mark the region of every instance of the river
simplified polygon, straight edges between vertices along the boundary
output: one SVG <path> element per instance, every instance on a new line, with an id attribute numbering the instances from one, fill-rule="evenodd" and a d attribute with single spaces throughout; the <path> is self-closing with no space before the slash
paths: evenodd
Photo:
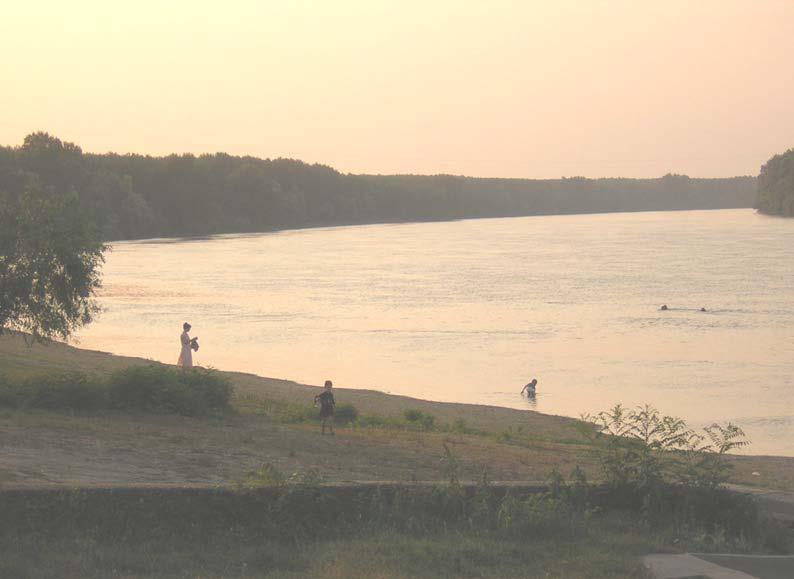
<path id="1" fill-rule="evenodd" d="M 317 384 L 331 378 L 338 387 L 370 388 L 427 399 L 506 406 L 572 416 L 595 412 L 620 402 L 630 406 L 647 403 L 696 425 L 732 421 L 744 428 L 752 442 L 751 454 L 794 455 L 794 221 L 768 217 L 744 209 L 731 210 L 551 216 L 322 228 L 269 233 L 114 243 L 105 263 L 101 318 L 78 335 L 78 346 L 174 363 L 178 356 L 181 324 L 189 320 L 202 346 L 194 357 L 198 364 Z M 539 380 L 536 400 L 529 401 L 518 392 L 533 376 Z"/>

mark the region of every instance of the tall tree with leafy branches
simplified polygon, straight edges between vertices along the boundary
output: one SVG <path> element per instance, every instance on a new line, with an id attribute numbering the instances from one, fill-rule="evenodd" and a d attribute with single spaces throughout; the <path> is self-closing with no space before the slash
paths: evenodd
<path id="1" fill-rule="evenodd" d="M 91 322 L 98 310 L 94 296 L 101 283 L 100 269 L 106 247 L 80 207 L 77 193 L 57 193 L 40 185 L 35 178 L 31 180 L 23 191 L 15 193 L 0 191 L 0 332 L 14 330 L 27 333 L 37 339 L 67 338 L 82 326 Z"/>

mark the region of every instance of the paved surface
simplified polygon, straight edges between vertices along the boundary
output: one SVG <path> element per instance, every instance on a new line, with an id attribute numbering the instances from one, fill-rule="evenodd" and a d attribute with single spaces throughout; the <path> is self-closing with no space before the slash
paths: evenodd
<path id="1" fill-rule="evenodd" d="M 699 579 L 703 578 L 714 579 L 794 579 L 794 556 L 759 556 L 704 554 L 681 554 L 677 555 L 649 555 L 644 558 L 645 565 L 656 579 Z"/>
<path id="2" fill-rule="evenodd" d="M 760 579 L 746 573 L 736 570 L 727 568 L 704 560 L 689 554 L 679 555 L 649 555 L 644 558 L 644 564 L 651 572 L 652 576 L 658 579 L 693 579 L 697 578 L 720 579 Z"/>
<path id="3" fill-rule="evenodd" d="M 759 579 L 794 579 L 794 556 L 753 556 L 706 554 L 696 554 L 699 558 L 724 567 L 741 571 Z"/>
<path id="4" fill-rule="evenodd" d="M 768 490 L 740 485 L 728 485 L 728 488 L 733 491 L 752 495 L 758 498 L 761 504 L 771 516 L 784 522 L 794 522 L 794 493 L 789 492 Z M 793 576 L 786 579 L 793 579 Z"/>

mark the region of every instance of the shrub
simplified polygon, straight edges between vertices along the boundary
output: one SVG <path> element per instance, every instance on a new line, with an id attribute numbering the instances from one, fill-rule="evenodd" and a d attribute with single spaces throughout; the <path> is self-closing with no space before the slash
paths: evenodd
<path id="1" fill-rule="evenodd" d="M 404 411 L 403 416 L 406 421 L 411 424 L 418 427 L 423 430 L 433 430 L 435 425 L 435 416 L 431 414 L 422 412 L 422 411 L 414 409 L 408 409 Z"/>
<path id="2" fill-rule="evenodd" d="M 107 407 L 107 393 L 102 383 L 81 373 L 66 373 L 40 376 L 21 382 L 16 382 L 4 377 L 0 377 L 0 406 L 15 408 L 23 408 L 28 407 L 55 410 L 65 409 L 75 411 L 93 411 Z"/>
<path id="3" fill-rule="evenodd" d="M 102 383 L 81 373 L 68 373 L 60 375 L 50 375 L 28 380 L 23 384 L 20 393 L 23 398 L 27 398 L 27 404 L 32 407 L 53 410 L 67 409 L 75 411 L 95 411 L 107 407 L 108 400 L 107 391 Z"/>
<path id="4" fill-rule="evenodd" d="M 627 505 L 640 503 L 646 512 L 665 508 L 670 483 L 682 484 L 684 488 L 718 490 L 727 480 L 730 466 L 724 458 L 730 451 L 749 444 L 740 428 L 730 423 L 724 426 L 716 424 L 704 428 L 702 434 L 689 429 L 684 420 L 660 414 L 655 408 L 645 405 L 630 411 L 619 404 L 609 411 L 583 417 L 596 429 L 582 428 L 583 433 L 590 437 L 607 485 L 618 492 L 614 495 Z"/>
<path id="5" fill-rule="evenodd" d="M 110 378 L 108 383 L 111 407 L 119 409 L 173 413 L 187 415 L 199 415 L 228 408 L 232 393 L 232 386 L 227 379 L 210 370 L 199 369 L 179 370 L 157 365 L 133 366 L 114 373 Z"/>
<path id="6" fill-rule="evenodd" d="M 263 463 L 258 469 L 247 472 L 244 480 L 239 483 L 239 488 L 246 488 L 250 489 L 273 486 L 278 487 L 283 485 L 287 482 L 286 478 L 277 467 L 270 463 Z"/>
<path id="7" fill-rule="evenodd" d="M 208 370 L 197 369 L 188 371 L 176 370 L 165 366 L 152 365 L 129 367 L 114 373 L 106 381 L 80 373 L 51 374 L 29 379 L 23 382 L 16 382 L 0 377 L 0 406 L 16 408 L 29 408 L 91 412 L 110 409 L 200 415 L 228 408 L 232 393 L 232 386 L 226 378 Z"/>
<path id="8" fill-rule="evenodd" d="M 351 404 L 343 404 L 337 406 L 335 409 L 335 421 L 340 424 L 348 424 L 356 422 L 358 418 L 358 410 Z"/>
<path id="9" fill-rule="evenodd" d="M 131 409 L 147 411 L 153 411 L 162 407 L 163 393 L 168 387 L 170 382 L 177 382 L 173 374 L 162 371 L 155 365 L 147 366 L 132 366 L 113 373 L 108 382 L 111 406 L 118 409 Z"/>
<path id="10" fill-rule="evenodd" d="M 457 418 L 446 428 L 449 430 L 456 433 L 463 434 L 471 434 L 478 435 L 485 434 L 480 430 L 471 426 L 462 418 Z"/>

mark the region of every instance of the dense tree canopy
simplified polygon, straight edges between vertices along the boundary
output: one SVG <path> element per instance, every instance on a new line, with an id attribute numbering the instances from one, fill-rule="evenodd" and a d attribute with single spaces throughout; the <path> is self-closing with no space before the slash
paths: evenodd
<path id="1" fill-rule="evenodd" d="M 39 338 L 66 338 L 77 328 L 90 322 L 96 310 L 93 295 L 100 282 L 99 271 L 104 249 L 95 230 L 84 216 L 75 193 L 61 194 L 43 191 L 32 181 L 21 194 L 0 192 L 0 333 L 9 329 L 23 331 Z"/>
<path id="2" fill-rule="evenodd" d="M 772 157 L 761 169 L 758 179 L 758 190 L 757 207 L 761 212 L 776 215 L 794 217 L 794 148 L 786 152 Z"/>
<path id="3" fill-rule="evenodd" d="M 755 178 L 693 179 L 680 175 L 669 175 L 656 179 L 602 179 L 568 178 L 548 180 L 467 178 L 447 175 L 425 176 L 408 175 L 388 176 L 342 174 L 329 167 L 287 159 L 263 159 L 231 156 L 226 154 L 151 156 L 83 153 L 80 148 L 43 133 L 29 135 L 21 147 L 0 147 L 0 189 L 17 194 L 33 178 L 47 191 L 76 191 L 85 215 L 98 226 L 104 239 L 120 239 L 256 231 L 284 228 L 380 222 L 436 220 L 563 213 L 752 207 L 755 191 Z"/>

